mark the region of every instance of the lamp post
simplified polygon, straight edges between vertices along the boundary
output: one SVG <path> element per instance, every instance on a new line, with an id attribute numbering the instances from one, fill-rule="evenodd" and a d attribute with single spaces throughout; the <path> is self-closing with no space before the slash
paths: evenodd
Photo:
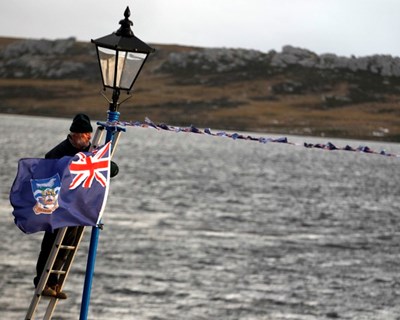
<path id="1" fill-rule="evenodd" d="M 112 99 L 109 103 L 107 122 L 112 124 L 106 126 L 107 131 L 106 142 L 111 141 L 117 129 L 112 123 L 118 121 L 120 113 L 118 112 L 120 91 L 123 90 L 129 94 L 140 72 L 150 53 L 154 52 L 155 50 L 135 36 L 130 27 L 134 24 L 129 20 L 130 14 L 129 6 L 124 13 L 125 18 L 118 23 L 122 26 L 116 31 L 106 36 L 91 41 L 95 44 L 103 85 L 103 89 L 109 88 L 113 90 Z M 86 320 L 88 313 L 91 289 L 94 271 L 97 247 L 100 227 L 93 227 L 91 235 L 83 294 L 81 307 L 80 320 Z"/>

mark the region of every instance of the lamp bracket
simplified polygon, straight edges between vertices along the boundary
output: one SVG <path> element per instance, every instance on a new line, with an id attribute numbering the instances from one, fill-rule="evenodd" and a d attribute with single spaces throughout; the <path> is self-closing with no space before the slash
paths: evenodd
<path id="1" fill-rule="evenodd" d="M 132 93 L 131 95 L 128 91 L 127 96 L 127 98 L 122 101 L 118 103 L 118 106 L 125 102 L 126 101 L 132 98 Z M 100 93 L 109 104 L 113 103 L 111 102 L 113 101 L 109 100 L 105 93 L 102 91 L 100 91 Z"/>
<path id="2" fill-rule="evenodd" d="M 132 95 L 128 93 L 127 94 L 127 98 L 120 102 L 119 105 L 120 105 L 131 98 L 132 98 Z"/>
<path id="3" fill-rule="evenodd" d="M 100 93 L 105 99 L 108 103 L 111 103 L 112 101 L 108 99 L 108 98 L 103 91 L 100 91 Z"/>

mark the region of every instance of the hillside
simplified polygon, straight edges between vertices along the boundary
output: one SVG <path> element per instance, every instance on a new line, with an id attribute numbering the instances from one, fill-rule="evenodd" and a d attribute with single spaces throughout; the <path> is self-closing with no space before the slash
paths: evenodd
<path id="1" fill-rule="evenodd" d="M 308 50 L 286 46 L 281 52 L 271 51 L 267 53 L 252 50 L 217 48 L 200 48 L 153 44 L 156 50 L 150 57 L 134 87 L 132 98 L 121 105 L 121 120 L 142 120 L 147 116 L 155 121 L 182 126 L 193 125 L 218 129 L 256 131 L 267 133 L 294 134 L 374 140 L 400 141 L 400 58 L 379 55 L 368 57 L 339 57 L 333 54 L 318 55 Z M 66 117 L 70 117 L 77 112 L 85 111 L 94 119 L 105 119 L 108 103 L 100 94 L 102 88 L 94 46 L 89 43 L 77 42 L 74 38 L 51 41 L 2 38 L 0 42 L 0 113 Z M 127 96 L 122 92 L 121 101 Z"/>

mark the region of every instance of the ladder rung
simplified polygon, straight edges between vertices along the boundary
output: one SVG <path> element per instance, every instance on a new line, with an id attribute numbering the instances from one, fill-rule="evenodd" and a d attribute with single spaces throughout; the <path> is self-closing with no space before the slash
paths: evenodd
<path id="1" fill-rule="evenodd" d="M 50 273 L 55 274 L 61 275 L 66 274 L 66 271 L 58 270 L 50 270 Z"/>
<path id="2" fill-rule="evenodd" d="M 77 247 L 73 246 L 62 245 L 61 244 L 60 249 L 73 250 Z"/>

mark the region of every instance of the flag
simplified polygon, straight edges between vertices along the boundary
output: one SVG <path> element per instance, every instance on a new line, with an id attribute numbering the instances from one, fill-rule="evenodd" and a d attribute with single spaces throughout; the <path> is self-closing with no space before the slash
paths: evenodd
<path id="1" fill-rule="evenodd" d="M 106 204 L 108 194 L 110 175 L 110 142 L 105 145 L 90 152 L 81 152 L 72 157 L 68 156 L 58 159 L 25 158 L 19 160 L 17 175 L 10 191 L 10 202 L 14 209 L 13 213 L 16 225 L 25 233 L 34 233 L 40 231 L 48 231 L 52 232 L 56 229 L 69 226 L 95 226 L 99 224 L 102 215 Z"/>

